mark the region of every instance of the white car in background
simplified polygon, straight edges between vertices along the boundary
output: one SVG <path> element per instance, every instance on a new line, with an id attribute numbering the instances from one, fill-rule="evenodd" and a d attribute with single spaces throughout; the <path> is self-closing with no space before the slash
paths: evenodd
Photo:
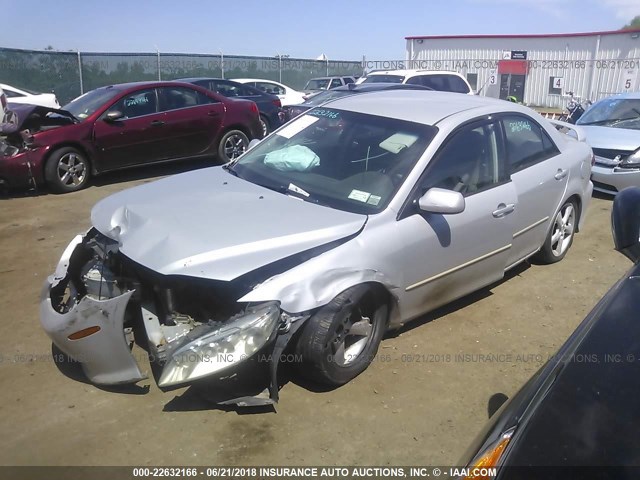
<path id="1" fill-rule="evenodd" d="M 20 89 L 6 84 L 0 84 L 0 88 L 4 91 L 8 102 L 13 103 L 28 104 L 42 106 L 52 108 L 60 108 L 60 105 L 54 93 L 42 93 L 24 89 Z"/>
<path id="2" fill-rule="evenodd" d="M 473 90 L 465 77 L 456 72 L 450 71 L 428 70 L 388 70 L 384 71 L 377 71 L 371 72 L 357 81 L 358 84 L 379 82 L 386 83 L 396 83 L 420 85 L 439 91 L 444 91 L 469 94 L 474 95 Z"/>
<path id="3" fill-rule="evenodd" d="M 299 104 L 305 101 L 304 93 L 296 90 L 281 83 L 271 80 L 247 78 L 243 78 L 239 79 L 231 79 L 234 81 L 240 83 L 249 85 L 259 89 L 266 93 L 277 95 L 280 99 L 283 107 L 286 106 Z"/>

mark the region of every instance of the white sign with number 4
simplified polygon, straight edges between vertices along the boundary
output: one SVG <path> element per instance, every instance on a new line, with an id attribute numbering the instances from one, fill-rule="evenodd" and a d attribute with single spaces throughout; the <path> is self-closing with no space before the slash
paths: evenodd
<path id="1" fill-rule="evenodd" d="M 553 88 L 562 90 L 564 87 L 564 78 L 562 77 L 553 77 Z"/>

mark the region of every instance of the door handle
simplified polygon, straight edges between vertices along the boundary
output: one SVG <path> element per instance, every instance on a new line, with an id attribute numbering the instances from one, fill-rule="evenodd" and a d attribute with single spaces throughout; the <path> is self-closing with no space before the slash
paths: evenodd
<path id="1" fill-rule="evenodd" d="M 510 204 L 506 205 L 502 203 L 498 205 L 497 210 L 493 211 L 492 213 L 493 217 L 498 218 L 504 217 L 505 216 L 511 213 L 515 210 L 515 204 Z"/>
<path id="2" fill-rule="evenodd" d="M 206 114 L 211 117 L 215 117 L 220 115 L 220 112 L 214 111 L 210 111 Z"/>
<path id="3" fill-rule="evenodd" d="M 165 121 L 155 120 L 150 123 L 150 124 L 152 127 L 156 127 L 165 125 Z"/>
<path id="4" fill-rule="evenodd" d="M 568 170 L 564 169 L 558 169 L 556 175 L 555 173 L 554 177 L 556 180 L 560 180 L 564 179 L 567 175 L 568 174 Z"/>

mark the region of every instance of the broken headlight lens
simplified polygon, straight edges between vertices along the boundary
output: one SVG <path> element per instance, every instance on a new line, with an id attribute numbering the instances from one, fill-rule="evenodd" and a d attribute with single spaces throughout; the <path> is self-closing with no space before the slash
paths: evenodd
<path id="1" fill-rule="evenodd" d="M 245 360 L 257 352 L 268 342 L 276 328 L 280 313 L 279 305 L 273 303 L 258 306 L 248 310 L 244 315 L 178 348 L 171 356 L 163 370 L 158 384 L 162 387 L 171 386 L 198 379 L 212 374 Z"/>

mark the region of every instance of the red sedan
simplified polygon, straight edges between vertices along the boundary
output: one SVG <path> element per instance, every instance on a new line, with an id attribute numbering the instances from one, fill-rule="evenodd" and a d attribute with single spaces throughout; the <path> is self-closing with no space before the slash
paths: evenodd
<path id="1" fill-rule="evenodd" d="M 10 105 L 18 120 L 11 125 L 3 124 L 1 133 L 7 137 L 0 141 L 0 186 L 11 187 L 48 184 L 51 190 L 62 193 L 78 190 L 86 186 L 91 176 L 113 170 L 151 163 L 206 156 L 216 156 L 223 162 L 231 161 L 245 151 L 250 139 L 262 137 L 257 106 L 251 101 L 226 98 L 201 87 L 181 82 L 140 82 L 102 87 L 82 95 L 59 110 L 27 105 Z"/>

